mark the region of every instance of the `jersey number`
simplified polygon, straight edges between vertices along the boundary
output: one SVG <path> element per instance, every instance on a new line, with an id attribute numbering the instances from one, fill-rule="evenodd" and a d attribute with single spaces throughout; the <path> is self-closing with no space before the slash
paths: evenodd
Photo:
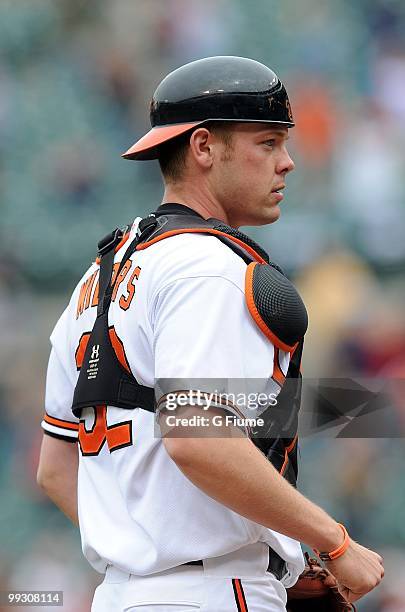
<path id="1" fill-rule="evenodd" d="M 100 405 L 93 408 L 95 415 L 93 427 L 90 431 L 86 430 L 84 420 L 80 420 L 79 427 L 79 444 L 83 456 L 94 456 L 99 454 L 106 440 L 110 452 L 132 445 L 132 434 L 131 421 L 111 425 L 107 425 L 107 409 L 106 405 Z"/>
<path id="2" fill-rule="evenodd" d="M 106 440 L 110 452 L 132 445 L 132 422 L 128 421 L 111 425 L 107 425 L 107 409 L 106 405 L 93 406 L 94 414 L 94 422 L 90 431 L 86 429 L 84 419 L 80 420 L 79 425 L 79 443 L 82 455 L 87 456 L 95 456 L 99 454 Z M 90 332 L 82 335 L 79 345 L 76 351 L 76 364 L 78 371 L 81 368 L 83 361 L 88 341 L 90 337 Z"/>

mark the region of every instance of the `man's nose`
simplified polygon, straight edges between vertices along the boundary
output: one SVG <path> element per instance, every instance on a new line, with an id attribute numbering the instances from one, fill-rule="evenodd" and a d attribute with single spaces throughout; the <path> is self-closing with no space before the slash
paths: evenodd
<path id="1" fill-rule="evenodd" d="M 278 167 L 277 169 L 279 174 L 286 174 L 294 170 L 295 169 L 295 165 L 286 148 L 279 161 Z"/>

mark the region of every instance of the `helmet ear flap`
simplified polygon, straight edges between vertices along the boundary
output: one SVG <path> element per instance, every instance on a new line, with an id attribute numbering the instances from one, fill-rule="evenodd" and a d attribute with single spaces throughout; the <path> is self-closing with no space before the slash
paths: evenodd
<path id="1" fill-rule="evenodd" d="M 150 107 L 150 118 L 152 129 L 122 155 L 127 159 L 154 159 L 158 157 L 158 148 L 162 143 L 177 137 L 191 129 L 208 121 L 273 123 L 288 127 L 294 126 L 290 102 L 284 85 L 270 68 L 252 59 L 233 56 L 215 56 L 191 62 L 168 74 L 158 86 L 153 96 Z"/>

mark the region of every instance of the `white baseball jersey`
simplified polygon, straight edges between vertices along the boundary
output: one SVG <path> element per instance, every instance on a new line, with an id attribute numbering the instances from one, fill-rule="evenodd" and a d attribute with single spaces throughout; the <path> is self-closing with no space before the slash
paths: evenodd
<path id="1" fill-rule="evenodd" d="M 154 434 L 155 414 L 138 408 L 130 410 L 113 407 L 84 410 L 81 424 L 71 411 L 72 399 L 83 354 L 83 339 L 92 331 L 97 311 L 99 265 L 94 263 L 79 282 L 66 309 L 59 320 L 51 336 L 52 349 L 49 362 L 46 389 L 46 412 L 42 425 L 46 433 L 76 441 L 80 427 L 81 446 L 87 454 L 79 451 L 78 499 L 80 528 L 84 555 L 97 571 L 102 572 L 110 565 L 140 576 L 162 571 L 190 561 L 224 555 L 250 543 L 261 541 L 272 547 L 287 563 L 288 572 L 283 581 L 286 587 L 294 583 L 304 566 L 300 543 L 244 518 L 210 498 L 187 479 L 168 455 L 160 438 Z M 181 234 L 166 239 L 134 253 L 123 269 L 116 283 L 109 312 L 110 337 L 123 366 L 130 370 L 140 384 L 152 387 L 157 379 L 188 378 L 272 379 L 275 348 L 258 328 L 246 306 L 244 292 L 246 263 L 213 235 Z M 114 271 L 136 231 L 136 219 L 126 242 L 117 248 Z M 280 351 L 279 364 L 285 375 L 288 367 L 289 354 Z"/>

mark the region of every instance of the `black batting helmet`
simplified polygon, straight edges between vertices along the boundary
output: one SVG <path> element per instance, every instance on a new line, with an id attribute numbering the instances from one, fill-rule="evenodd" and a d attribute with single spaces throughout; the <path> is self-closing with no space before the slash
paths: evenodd
<path id="1" fill-rule="evenodd" d="M 121 156 L 127 159 L 146 160 L 158 158 L 159 145 L 205 123 L 214 121 L 276 123 L 290 128 L 294 126 L 291 109 L 286 89 L 275 73 L 268 67 L 252 59 L 232 56 L 216 56 L 199 60 L 186 64 L 167 75 L 158 86 L 152 98 L 150 112 L 151 130 Z"/>

